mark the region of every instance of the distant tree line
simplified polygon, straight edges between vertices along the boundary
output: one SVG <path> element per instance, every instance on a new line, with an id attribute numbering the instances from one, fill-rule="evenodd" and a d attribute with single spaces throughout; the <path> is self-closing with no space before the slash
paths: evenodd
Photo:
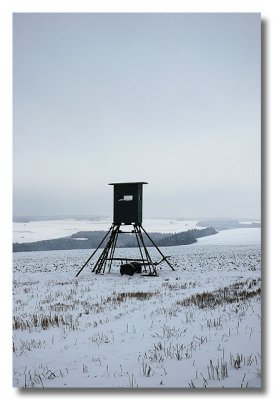
<path id="1" fill-rule="evenodd" d="M 210 227 L 209 228 L 201 229 L 194 229 L 179 233 L 169 235 L 169 236 L 158 241 L 157 245 L 162 246 L 171 246 L 184 245 L 191 244 L 197 242 L 197 239 L 203 237 L 213 235 L 217 233 L 217 232 L 214 228 Z"/>
<path id="2" fill-rule="evenodd" d="M 89 232 L 79 232 L 67 237 L 27 243 L 13 243 L 13 252 L 41 251 L 56 250 L 88 249 L 95 249 L 103 238 L 106 233 L 105 231 L 93 231 Z M 162 247 L 169 246 L 188 245 L 197 242 L 197 238 L 217 234 L 216 230 L 213 228 L 208 228 L 204 229 L 195 229 L 184 232 L 171 234 L 169 233 L 149 233 L 152 239 L 157 245 Z M 130 234 L 118 235 L 117 247 L 129 248 L 133 248 L 138 246 L 135 234 L 129 233 Z M 146 246 L 149 247 L 153 245 L 148 238 L 144 235 L 144 241 Z M 108 238 L 107 237 L 100 247 L 103 247 L 106 245 Z"/>

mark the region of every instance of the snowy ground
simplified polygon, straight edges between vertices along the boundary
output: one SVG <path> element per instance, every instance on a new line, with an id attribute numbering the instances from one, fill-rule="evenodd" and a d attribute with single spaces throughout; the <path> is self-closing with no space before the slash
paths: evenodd
<path id="1" fill-rule="evenodd" d="M 19 387 L 85 387 L 170 388 L 174 387 L 189 388 L 257 388 L 261 386 L 261 304 L 260 300 L 261 272 L 260 262 L 261 256 L 260 245 L 194 245 L 173 247 L 162 249 L 177 269 L 173 272 L 167 265 L 162 264 L 158 277 L 143 277 L 137 274 L 132 277 L 120 275 L 118 267 L 112 269 L 111 274 L 93 275 L 88 267 L 75 279 L 75 274 L 90 254 L 87 250 L 14 253 L 14 295 L 13 346 L 14 366 L 13 385 Z M 137 256 L 136 249 L 117 249 L 117 254 Z"/>
<path id="2" fill-rule="evenodd" d="M 19 222 L 13 222 L 13 242 L 23 243 L 50 239 L 54 239 L 67 236 L 80 231 L 96 231 L 103 230 L 107 231 L 111 225 L 112 221 L 111 219 L 94 221 L 86 220 L 65 219 L 61 220 L 33 221 L 27 223 Z M 203 229 L 196 226 L 198 220 L 185 220 L 181 221 L 172 219 L 145 219 L 143 225 L 146 230 L 150 232 L 175 233 L 189 230 L 194 228 L 199 229 Z"/>
<path id="3" fill-rule="evenodd" d="M 198 239 L 197 243 L 192 244 L 191 246 L 208 245 L 253 245 L 260 244 L 261 240 L 261 228 L 240 228 L 232 229 L 221 231 L 215 235 L 203 237 Z"/>

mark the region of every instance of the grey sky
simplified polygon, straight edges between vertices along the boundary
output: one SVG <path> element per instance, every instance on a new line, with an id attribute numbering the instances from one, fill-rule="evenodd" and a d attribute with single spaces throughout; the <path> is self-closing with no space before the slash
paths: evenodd
<path id="1" fill-rule="evenodd" d="M 145 181 L 150 182 L 144 189 L 144 217 L 260 217 L 260 14 L 48 14 L 14 14 L 14 171 L 14 215 L 90 214 L 112 214 L 112 187 L 106 185 L 110 182 Z"/>

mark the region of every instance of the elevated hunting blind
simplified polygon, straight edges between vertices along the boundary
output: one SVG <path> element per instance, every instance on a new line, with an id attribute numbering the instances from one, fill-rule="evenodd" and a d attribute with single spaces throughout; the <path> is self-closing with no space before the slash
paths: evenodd
<path id="1" fill-rule="evenodd" d="M 149 235 L 142 226 L 142 213 L 143 185 L 148 182 L 130 182 L 126 183 L 110 183 L 114 188 L 113 217 L 113 222 L 110 228 L 98 246 L 78 272 L 76 278 L 103 244 L 106 243 L 91 272 L 104 273 L 107 268 L 110 273 L 113 262 L 120 262 L 120 274 L 125 274 L 132 275 L 136 272 L 143 272 L 148 276 L 158 276 L 156 266 L 164 260 L 174 271 L 173 267 Z M 140 258 L 118 257 L 114 257 L 118 236 L 122 233 L 128 233 L 135 236 L 138 249 L 139 247 Z M 157 262 L 153 262 L 148 250 L 149 245 L 156 248 L 162 258 Z M 132 231 L 123 231 L 119 228 L 124 225 L 132 225 Z"/>
<path id="2" fill-rule="evenodd" d="M 114 208 L 113 223 L 118 225 L 119 224 L 129 225 L 132 224 L 142 224 L 142 206 L 143 184 L 147 184 L 147 182 L 137 182 L 133 183 L 111 183 L 108 185 L 113 185 L 114 189 Z"/>

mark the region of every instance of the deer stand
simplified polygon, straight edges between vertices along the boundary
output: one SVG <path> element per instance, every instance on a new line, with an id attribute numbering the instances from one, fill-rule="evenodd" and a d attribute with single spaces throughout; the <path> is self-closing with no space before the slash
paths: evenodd
<path id="1" fill-rule="evenodd" d="M 97 248 L 88 259 L 78 272 L 76 278 L 89 262 L 99 249 L 108 236 L 108 241 L 91 271 L 97 274 L 104 274 L 106 270 L 110 273 L 113 262 L 121 261 L 120 273 L 124 274 L 132 275 L 136 272 L 144 272 L 148 276 L 158 276 L 156 266 L 164 261 L 174 270 L 171 264 L 163 254 L 155 243 L 142 226 L 142 208 L 143 186 L 147 182 L 129 182 L 125 183 L 110 183 L 114 188 L 114 204 L 113 223 L 109 230 L 106 234 Z M 140 254 L 140 258 L 115 258 L 114 255 L 117 244 L 117 240 L 120 233 L 131 233 L 135 234 Z M 159 262 L 153 262 L 148 250 L 147 245 L 144 240 L 144 236 L 148 239 L 151 245 L 155 247 L 162 257 Z M 130 232 L 123 232 L 120 228 L 125 225 L 130 226 L 134 229 Z"/>
<path id="2" fill-rule="evenodd" d="M 120 261 L 121 265 L 130 263 L 133 269 L 135 268 L 135 272 L 145 272 L 141 275 L 152 276 L 158 276 L 156 266 L 164 261 L 174 270 L 173 266 L 170 263 L 167 258 L 161 251 L 149 235 L 142 226 L 141 224 L 134 223 L 132 232 L 125 232 L 120 230 L 122 224 L 113 224 L 96 249 L 78 272 L 76 276 L 77 277 L 89 262 L 99 249 L 102 244 L 109 235 L 109 238 L 106 245 L 100 255 L 92 270 L 97 274 L 103 274 L 107 271 L 110 272 L 112 267 L 113 261 Z M 136 238 L 140 254 L 140 258 L 127 258 L 129 257 L 120 258 L 114 257 L 116 247 L 119 234 L 134 233 Z M 142 231 L 149 240 L 153 247 L 155 247 L 162 257 L 160 261 L 156 262 L 153 262 L 145 243 Z M 138 266 L 141 269 L 138 271 Z M 120 269 L 122 275 L 122 268 L 121 270 Z"/>

